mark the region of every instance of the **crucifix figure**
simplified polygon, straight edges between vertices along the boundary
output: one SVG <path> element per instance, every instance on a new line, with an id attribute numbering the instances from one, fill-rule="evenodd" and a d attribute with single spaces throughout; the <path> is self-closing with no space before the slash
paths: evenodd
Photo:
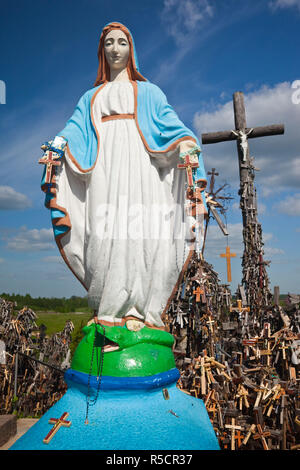
<path id="1" fill-rule="evenodd" d="M 39 159 L 39 163 L 41 164 L 45 164 L 46 166 L 45 182 L 46 184 L 50 184 L 51 183 L 52 173 L 53 166 L 60 166 L 61 162 L 57 160 L 61 157 L 57 154 L 51 151 L 46 151 L 43 157 Z"/>
<path id="2" fill-rule="evenodd" d="M 250 157 L 248 139 L 260 137 L 277 135 L 285 133 L 283 124 L 265 126 L 261 127 L 248 128 L 246 122 L 246 116 L 244 102 L 244 96 L 242 92 L 236 92 L 233 96 L 234 113 L 235 123 L 235 129 L 226 131 L 202 134 L 202 144 L 211 144 L 221 142 L 237 140 L 238 159 L 239 163 L 240 185 L 239 194 L 243 220 L 243 231 L 244 251 L 242 263 L 243 267 L 243 283 L 247 300 L 247 304 L 251 306 L 254 313 L 258 312 L 259 308 L 264 305 L 270 305 L 272 301 L 272 295 L 269 290 L 268 283 L 269 283 L 263 259 L 263 251 L 262 230 L 257 218 L 256 190 L 254 186 L 254 174 L 255 168 Z"/>
<path id="3" fill-rule="evenodd" d="M 243 162 L 246 162 L 247 154 L 249 150 L 248 147 L 248 141 L 247 137 L 250 135 L 253 130 L 253 128 L 248 131 L 249 132 L 245 132 L 242 130 L 237 131 L 232 130 L 232 133 L 237 136 L 237 139 L 240 146 L 242 152 L 243 158 L 242 157 Z"/>
<path id="4" fill-rule="evenodd" d="M 194 162 L 190 159 L 190 155 L 188 154 L 184 156 L 185 163 L 179 164 L 177 166 L 178 169 L 186 169 L 187 179 L 188 185 L 189 187 L 193 187 L 194 183 L 193 182 L 192 168 L 198 168 L 199 165 L 198 162 L 194 161 Z"/>
<path id="5" fill-rule="evenodd" d="M 220 254 L 220 257 L 226 258 L 227 268 L 227 280 L 228 282 L 232 282 L 231 271 L 231 257 L 235 257 L 237 255 L 234 253 L 230 253 L 230 247 L 228 246 L 226 246 L 226 253 L 224 253 Z"/>
<path id="6" fill-rule="evenodd" d="M 226 210 L 224 206 L 220 203 L 220 199 L 224 200 L 233 199 L 229 196 L 223 195 L 218 194 L 229 184 L 226 183 L 224 184 L 216 190 L 214 189 L 215 181 L 215 176 L 219 176 L 219 173 L 215 172 L 215 168 L 212 168 L 213 171 L 206 173 L 211 176 L 210 181 L 208 192 L 205 192 L 206 201 L 208 209 L 208 216 L 206 220 L 203 245 L 202 250 L 202 256 L 204 253 L 205 243 L 210 215 L 211 212 L 213 217 L 216 221 L 224 235 L 227 236 L 228 234 L 227 228 L 223 222 L 217 210 L 218 208 L 223 215 Z"/>

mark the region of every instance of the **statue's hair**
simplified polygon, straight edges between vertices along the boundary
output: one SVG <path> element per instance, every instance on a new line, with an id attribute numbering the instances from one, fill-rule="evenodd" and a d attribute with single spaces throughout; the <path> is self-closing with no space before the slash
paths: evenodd
<path id="1" fill-rule="evenodd" d="M 134 48 L 132 38 L 130 33 L 128 29 L 122 24 L 117 22 L 113 22 L 104 27 L 101 34 L 98 49 L 98 57 L 99 63 L 96 81 L 95 80 L 94 86 L 97 86 L 101 83 L 110 80 L 110 68 L 105 56 L 104 45 L 104 41 L 106 36 L 111 30 L 118 29 L 125 33 L 129 43 L 130 51 L 127 65 L 127 69 L 128 75 L 130 80 L 134 80 L 147 81 L 138 71 L 136 67 L 135 59 L 134 54 Z"/>

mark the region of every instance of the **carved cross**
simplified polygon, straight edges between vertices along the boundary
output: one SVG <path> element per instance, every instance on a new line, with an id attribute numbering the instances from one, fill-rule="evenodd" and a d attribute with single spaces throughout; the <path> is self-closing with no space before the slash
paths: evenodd
<path id="1" fill-rule="evenodd" d="M 55 154 L 51 151 L 46 151 L 45 154 L 39 161 L 40 164 L 45 164 L 46 166 L 45 182 L 46 184 L 50 184 L 51 183 L 52 173 L 52 167 L 55 166 L 60 166 L 62 162 L 58 161 L 59 155 Z"/>
<path id="2" fill-rule="evenodd" d="M 200 302 L 200 296 L 202 297 L 202 301 L 205 302 L 205 291 L 203 287 L 202 289 L 199 285 L 197 288 L 197 289 L 194 290 L 193 293 L 196 294 L 196 302 Z"/>
<path id="3" fill-rule="evenodd" d="M 231 274 L 231 257 L 235 257 L 237 255 L 234 253 L 230 253 L 230 247 L 228 246 L 226 246 L 226 253 L 220 254 L 220 257 L 224 257 L 226 258 L 227 268 L 227 281 L 230 282 L 232 281 Z"/>
<path id="4" fill-rule="evenodd" d="M 190 155 L 188 154 L 184 156 L 185 162 L 186 163 L 179 164 L 178 163 L 177 168 L 182 169 L 186 169 L 187 179 L 188 185 L 189 187 L 193 187 L 193 181 L 192 168 L 196 168 L 199 166 L 198 162 L 194 162 L 194 164 L 190 159 Z"/>
<path id="5" fill-rule="evenodd" d="M 67 421 L 66 422 L 65 417 L 66 419 L 69 413 L 65 412 L 61 415 L 61 417 L 57 419 L 53 418 L 52 417 L 49 421 L 49 424 L 54 424 L 53 428 L 51 429 L 47 435 L 43 440 L 44 443 L 47 444 L 49 443 L 55 434 L 59 429 L 62 426 L 66 427 L 70 427 L 71 423 L 71 421 Z"/>
<path id="6" fill-rule="evenodd" d="M 241 313 L 245 312 L 249 312 L 250 310 L 250 308 L 248 307 L 242 307 L 242 302 L 239 298 L 237 301 L 237 305 L 236 307 L 232 307 L 230 308 L 230 312 L 235 311 L 241 314 Z"/>
<path id="7" fill-rule="evenodd" d="M 240 447 L 245 436 L 241 434 L 240 430 L 238 430 L 237 434 L 236 432 L 235 438 L 237 441 L 237 445 L 238 449 Z"/>
<path id="8" fill-rule="evenodd" d="M 285 341 L 282 341 L 281 346 L 278 348 L 282 350 L 282 357 L 285 361 L 286 357 L 286 353 L 285 350 L 290 348 L 288 347 L 290 346 L 286 346 L 285 343 Z"/>
<path id="9" fill-rule="evenodd" d="M 235 425 L 235 418 L 232 418 L 231 425 L 225 425 L 225 428 L 229 429 L 231 432 L 231 450 L 235 450 L 235 430 L 242 430 L 242 427 L 240 426 Z"/>
<path id="10" fill-rule="evenodd" d="M 270 436 L 270 432 L 263 432 L 263 430 L 260 424 L 258 424 L 256 425 L 258 433 L 253 436 L 253 437 L 255 440 L 260 439 L 262 439 L 261 440 L 264 450 L 269 450 L 267 443 L 265 439 L 265 437 L 269 437 Z"/>

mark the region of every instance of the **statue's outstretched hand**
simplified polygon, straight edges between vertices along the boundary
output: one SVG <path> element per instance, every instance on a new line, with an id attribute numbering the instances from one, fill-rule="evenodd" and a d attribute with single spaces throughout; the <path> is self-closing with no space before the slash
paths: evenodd
<path id="1" fill-rule="evenodd" d="M 63 138 L 59 137 L 55 137 L 54 141 L 49 141 L 43 144 L 41 148 L 44 152 L 43 157 L 39 159 L 39 163 L 47 165 L 46 166 L 45 181 L 46 185 L 51 183 L 52 175 L 52 170 L 53 166 L 60 166 L 61 164 L 60 160 L 61 160 L 64 154 L 65 147 L 67 142 Z"/>

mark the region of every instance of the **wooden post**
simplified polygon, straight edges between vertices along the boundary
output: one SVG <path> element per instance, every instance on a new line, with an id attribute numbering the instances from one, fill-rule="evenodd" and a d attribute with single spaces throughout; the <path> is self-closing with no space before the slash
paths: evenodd
<path id="1" fill-rule="evenodd" d="M 280 290 L 279 286 L 274 286 L 274 305 L 279 306 L 280 294 Z"/>
<path id="2" fill-rule="evenodd" d="M 18 352 L 16 352 L 15 359 L 15 368 L 14 385 L 14 397 L 18 396 L 17 395 L 17 385 L 18 369 Z"/>

